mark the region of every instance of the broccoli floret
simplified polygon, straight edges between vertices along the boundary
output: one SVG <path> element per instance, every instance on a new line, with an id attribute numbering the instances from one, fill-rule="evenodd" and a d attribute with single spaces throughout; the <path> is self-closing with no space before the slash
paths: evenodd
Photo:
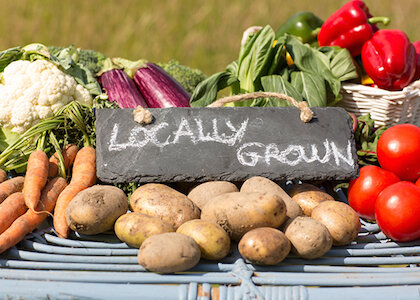
<path id="1" fill-rule="evenodd" d="M 103 66 L 104 60 L 106 59 L 106 55 L 103 54 L 94 50 L 77 48 L 72 58 L 78 63 L 89 69 L 94 75 L 99 72 Z M 55 56 L 59 56 L 62 50 L 66 49 L 65 47 L 55 46 L 48 46 L 51 55 Z M 72 47 L 74 46 L 69 46 Z"/>
<path id="2" fill-rule="evenodd" d="M 179 82 L 190 94 L 192 94 L 196 86 L 207 77 L 201 70 L 192 68 L 181 64 L 175 60 L 171 60 L 167 63 L 158 63 L 159 66 L 163 68 L 166 72 Z"/>
<path id="3" fill-rule="evenodd" d="M 58 55 L 64 48 L 65 47 L 55 46 L 48 46 L 48 49 L 51 55 L 55 56 L 59 56 Z"/>
<path id="4" fill-rule="evenodd" d="M 103 66 L 104 60 L 106 59 L 106 55 L 103 54 L 99 52 L 93 50 L 83 49 L 78 49 L 78 62 L 86 67 L 91 70 L 93 74 L 95 74 L 99 72 Z"/>

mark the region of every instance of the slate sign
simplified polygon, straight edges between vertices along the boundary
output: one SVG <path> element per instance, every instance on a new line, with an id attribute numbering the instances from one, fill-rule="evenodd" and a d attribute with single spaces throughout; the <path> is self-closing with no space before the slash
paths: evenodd
<path id="1" fill-rule="evenodd" d="M 212 180 L 242 181 L 253 176 L 263 176 L 272 180 L 298 179 L 305 180 L 331 179 L 338 180 L 353 178 L 358 174 L 357 156 L 350 118 L 343 108 L 313 108 L 316 117 L 308 123 L 303 123 L 299 118 L 299 110 L 294 107 L 270 108 L 225 107 L 221 108 L 177 108 L 149 109 L 154 119 L 150 125 L 140 125 L 133 120 L 132 109 L 96 109 L 97 155 L 97 176 L 101 181 L 110 183 L 135 182 L 200 182 Z"/>

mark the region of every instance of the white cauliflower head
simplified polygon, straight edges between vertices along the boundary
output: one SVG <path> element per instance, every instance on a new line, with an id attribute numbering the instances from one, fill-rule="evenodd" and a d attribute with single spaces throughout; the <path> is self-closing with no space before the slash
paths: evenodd
<path id="1" fill-rule="evenodd" d="M 5 68 L 0 86 L 0 126 L 7 128 L 16 133 L 22 133 L 41 120 L 53 116 L 60 108 L 73 101 L 78 101 L 83 104 L 90 106 L 92 105 L 92 98 L 89 92 L 84 87 L 77 83 L 73 77 L 61 71 L 56 65 L 49 61 L 45 60 L 37 60 L 33 62 L 19 60 L 11 63 Z"/>

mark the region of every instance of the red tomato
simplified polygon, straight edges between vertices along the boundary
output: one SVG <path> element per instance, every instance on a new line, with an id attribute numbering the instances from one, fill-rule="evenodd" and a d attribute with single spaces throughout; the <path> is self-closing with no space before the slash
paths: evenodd
<path id="1" fill-rule="evenodd" d="M 400 124 L 389 128 L 383 133 L 379 139 L 377 146 L 377 155 L 379 163 L 381 167 L 394 173 L 402 180 L 413 181 L 420 177 L 420 127 L 410 124 Z"/>
<path id="2" fill-rule="evenodd" d="M 365 166 L 360 169 L 360 173 L 359 177 L 350 181 L 348 192 L 348 204 L 362 217 L 371 220 L 375 220 L 375 202 L 377 197 L 386 187 L 399 181 L 399 178 L 393 173 L 375 166 Z"/>
<path id="3" fill-rule="evenodd" d="M 415 184 L 419 187 L 420 187 L 420 177 L 419 177 Z"/>
<path id="4" fill-rule="evenodd" d="M 420 238 L 420 188 L 415 185 L 414 183 L 406 181 L 402 181 L 389 186 L 383 190 L 377 198 L 375 208 L 376 216 L 376 220 L 380 229 L 385 233 L 385 235 L 394 240 L 403 242 L 415 240 Z"/>

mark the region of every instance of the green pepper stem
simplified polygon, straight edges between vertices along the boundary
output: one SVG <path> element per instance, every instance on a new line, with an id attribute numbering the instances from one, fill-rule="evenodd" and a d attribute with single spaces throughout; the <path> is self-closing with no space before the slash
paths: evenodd
<path id="1" fill-rule="evenodd" d="M 319 33 L 321 29 L 321 27 L 319 27 L 313 30 L 312 30 L 311 34 L 313 34 L 311 35 L 315 37 L 318 36 Z"/>
<path id="2" fill-rule="evenodd" d="M 368 23 L 370 24 L 383 23 L 384 25 L 388 25 L 390 22 L 390 18 L 386 17 L 372 17 L 368 19 Z"/>

